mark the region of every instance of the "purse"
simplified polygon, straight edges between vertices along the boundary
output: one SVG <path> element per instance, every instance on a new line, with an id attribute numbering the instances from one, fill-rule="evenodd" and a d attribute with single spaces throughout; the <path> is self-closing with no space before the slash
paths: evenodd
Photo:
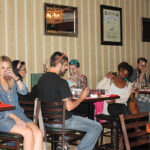
<path id="1" fill-rule="evenodd" d="M 129 103 L 129 109 L 132 114 L 138 114 L 139 112 L 138 102 L 136 100 L 133 94 L 134 93 L 131 93 L 131 97 Z"/>

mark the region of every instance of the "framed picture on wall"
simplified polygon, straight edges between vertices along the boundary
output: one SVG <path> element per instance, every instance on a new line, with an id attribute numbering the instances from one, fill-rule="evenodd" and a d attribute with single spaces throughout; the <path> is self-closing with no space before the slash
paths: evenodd
<path id="1" fill-rule="evenodd" d="M 44 17 L 45 31 L 45 35 L 49 35 L 66 36 L 70 36 L 77 37 L 78 35 L 78 11 L 77 7 L 66 6 L 62 5 L 51 4 L 45 3 L 44 6 Z"/>
<path id="2" fill-rule="evenodd" d="M 104 45 L 122 45 L 122 8 L 108 6 L 104 5 L 100 5 L 101 21 L 101 44 Z"/>

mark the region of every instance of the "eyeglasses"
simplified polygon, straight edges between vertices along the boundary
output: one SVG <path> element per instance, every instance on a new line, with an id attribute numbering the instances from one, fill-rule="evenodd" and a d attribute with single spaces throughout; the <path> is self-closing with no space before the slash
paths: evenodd
<path id="1" fill-rule="evenodd" d="M 21 69 L 23 70 L 18 70 L 22 72 L 27 72 L 27 70 L 25 69 Z"/>

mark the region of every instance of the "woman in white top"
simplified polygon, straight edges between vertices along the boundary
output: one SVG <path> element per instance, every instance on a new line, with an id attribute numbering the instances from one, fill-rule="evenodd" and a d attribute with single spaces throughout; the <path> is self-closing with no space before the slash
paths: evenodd
<path id="1" fill-rule="evenodd" d="M 118 75 L 116 78 L 112 73 L 112 72 L 107 73 L 105 77 L 97 84 L 96 89 L 105 89 L 107 94 L 116 94 L 120 96 L 120 98 L 115 100 L 108 101 L 104 101 L 104 104 L 102 113 L 107 114 L 109 114 L 110 113 L 115 115 L 122 114 L 122 113 L 125 114 L 129 113 L 129 111 L 127 107 L 127 103 L 128 99 L 130 96 L 132 88 L 132 85 L 129 81 L 128 83 L 128 78 L 129 78 L 133 71 L 133 69 L 131 65 L 130 66 L 127 62 L 123 62 L 118 65 Z M 99 104 L 101 104 L 100 102 Z"/>

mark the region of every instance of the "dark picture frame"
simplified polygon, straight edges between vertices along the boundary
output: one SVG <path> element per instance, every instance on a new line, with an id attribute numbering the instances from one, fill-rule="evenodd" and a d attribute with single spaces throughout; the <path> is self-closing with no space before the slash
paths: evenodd
<path id="1" fill-rule="evenodd" d="M 150 18 L 148 18 L 142 17 L 142 25 L 141 28 L 142 26 L 141 32 L 142 30 L 142 42 L 150 42 Z"/>
<path id="2" fill-rule="evenodd" d="M 101 21 L 101 45 L 112 45 L 121 46 L 122 44 L 122 8 L 115 7 L 103 5 L 100 5 Z"/>
<path id="3" fill-rule="evenodd" d="M 45 23 L 44 29 L 45 35 L 49 35 L 64 36 L 77 37 L 78 35 L 78 11 L 77 7 L 74 7 L 62 5 L 58 5 L 54 4 L 44 3 L 44 25 Z M 46 13 L 48 9 L 52 9 L 50 8 L 54 9 L 54 8 L 58 10 L 59 8 L 59 10 L 63 10 L 64 12 L 64 20 L 63 22 L 54 24 L 48 23 L 47 19 L 47 15 Z"/>

